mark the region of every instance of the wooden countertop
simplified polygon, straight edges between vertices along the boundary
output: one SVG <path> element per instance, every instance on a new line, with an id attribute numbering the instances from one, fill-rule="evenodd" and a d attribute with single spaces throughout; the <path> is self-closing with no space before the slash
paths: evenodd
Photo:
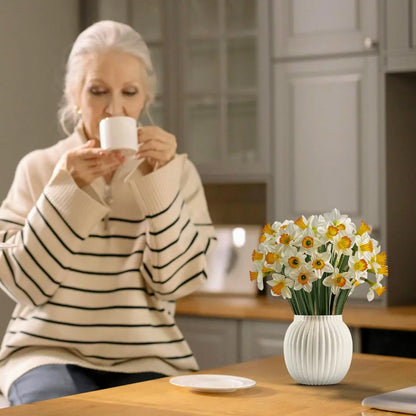
<path id="1" fill-rule="evenodd" d="M 217 295 L 211 294 L 195 294 L 177 301 L 176 313 L 182 315 L 190 315 L 204 317 L 240 319 L 248 319 L 271 320 L 289 322 L 293 321 L 293 314 L 288 303 L 283 300 L 260 296 Z M 371 304 L 359 305 L 347 303 L 344 310 L 343 317 L 345 323 L 352 327 L 416 331 L 416 305 L 391 307 L 375 306 Z"/>
<path id="2" fill-rule="evenodd" d="M 226 393 L 197 393 L 184 388 L 171 385 L 168 377 L 156 380 L 50 400 L 0 410 L 0 416 L 56 416 L 112 416 L 116 415 L 131 416 L 143 415 L 150 416 L 156 415 L 189 416 L 235 415 L 250 416 L 254 415 L 269 416 L 281 415 L 304 416 L 308 415 L 379 416 L 399 413 L 378 411 L 361 405 L 362 400 L 369 396 L 414 385 L 416 378 L 416 359 L 359 354 L 354 354 L 351 367 L 345 379 L 339 385 L 325 386 L 304 386 L 296 384 L 287 372 L 282 355 L 206 371 L 202 373 L 226 374 L 245 377 L 255 380 L 257 384 L 252 388 Z"/>

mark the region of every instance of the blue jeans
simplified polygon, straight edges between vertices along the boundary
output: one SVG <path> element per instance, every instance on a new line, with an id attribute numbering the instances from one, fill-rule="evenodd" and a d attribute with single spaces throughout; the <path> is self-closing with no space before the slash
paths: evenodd
<path id="1" fill-rule="evenodd" d="M 8 398 L 11 405 L 19 405 L 91 391 L 154 379 L 164 377 L 165 375 L 153 372 L 133 373 L 118 373 L 94 370 L 80 367 L 75 365 L 59 365 L 45 365 L 35 368 L 19 377 L 10 387 Z"/>

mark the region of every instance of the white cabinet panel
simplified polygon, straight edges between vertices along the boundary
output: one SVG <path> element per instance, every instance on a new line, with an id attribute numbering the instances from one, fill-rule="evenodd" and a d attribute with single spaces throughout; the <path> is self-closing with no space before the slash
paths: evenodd
<path id="1" fill-rule="evenodd" d="M 194 354 L 201 369 L 206 369 L 218 367 L 235 363 L 239 361 L 238 330 L 238 321 L 229 319 L 220 319 L 197 317 L 177 316 L 176 319 L 178 325 Z"/>
<path id="2" fill-rule="evenodd" d="M 373 48 L 374 44 L 365 46 L 364 42 L 366 38 L 376 41 L 378 36 L 377 29 L 377 0 L 360 0 L 356 1 L 346 0 L 273 0 L 274 55 L 276 58 L 345 53 L 354 52 L 359 52 Z"/>
<path id="3" fill-rule="evenodd" d="M 384 14 L 385 31 L 386 65 L 387 71 L 395 72 L 400 71 L 416 71 L 416 0 L 386 0 Z"/>
<path id="4" fill-rule="evenodd" d="M 352 217 L 353 221 L 365 220 L 375 227 L 379 225 L 378 177 L 379 173 L 378 163 L 377 57 L 364 57 L 281 63 L 275 65 L 275 209 L 276 219 L 280 220 L 329 211 L 336 207 Z"/>
<path id="5" fill-rule="evenodd" d="M 251 320 L 242 321 L 241 334 L 241 361 L 248 361 L 283 354 L 283 349 L 284 335 L 290 323 L 271 322 Z"/>

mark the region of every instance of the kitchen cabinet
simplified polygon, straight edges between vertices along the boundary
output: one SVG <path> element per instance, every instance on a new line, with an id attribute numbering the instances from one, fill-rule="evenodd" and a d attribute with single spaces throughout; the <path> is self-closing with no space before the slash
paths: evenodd
<path id="1" fill-rule="evenodd" d="M 284 334 L 289 326 L 289 323 L 277 322 L 271 322 L 252 320 L 243 320 L 241 323 L 241 361 L 249 361 L 255 359 L 265 358 L 275 355 L 283 355 Z"/>
<path id="2" fill-rule="evenodd" d="M 360 56 L 331 59 L 299 60 L 274 64 L 274 89 L 275 104 L 274 113 L 275 151 L 274 149 L 275 206 L 276 218 L 280 220 L 329 211 L 336 207 L 353 219 L 358 224 L 361 218 L 376 228 L 379 226 L 379 190 L 378 88 L 377 56 Z"/>
<path id="3" fill-rule="evenodd" d="M 378 35 L 377 26 L 378 20 L 376 0 L 360 0 L 356 1 L 346 0 L 272 0 L 273 32 L 273 58 L 285 58 L 367 52 L 376 49 L 378 45 Z"/>
<path id="4" fill-rule="evenodd" d="M 176 320 L 179 327 L 190 346 L 202 370 L 216 367 L 220 365 L 226 365 L 279 355 L 283 354 L 284 335 L 290 323 L 285 322 L 245 319 L 230 319 L 183 315 L 177 315 Z M 360 328 L 350 328 L 352 334 L 354 352 L 361 352 Z"/>
<path id="5" fill-rule="evenodd" d="M 185 338 L 190 346 L 196 358 L 201 369 L 206 369 L 215 367 L 218 365 L 225 365 L 238 362 L 240 361 L 239 356 L 238 321 L 230 319 L 222 319 L 186 316 L 176 316 L 176 321 Z"/>
<path id="6" fill-rule="evenodd" d="M 389 72 L 416 71 L 416 0 L 387 0 L 384 2 L 383 17 L 385 24 L 384 32 L 385 38 L 385 70 Z"/>

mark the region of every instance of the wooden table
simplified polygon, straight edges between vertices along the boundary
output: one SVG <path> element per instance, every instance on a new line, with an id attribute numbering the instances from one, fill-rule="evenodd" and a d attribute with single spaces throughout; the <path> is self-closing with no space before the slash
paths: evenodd
<path id="1" fill-rule="evenodd" d="M 295 416 L 326 415 L 346 416 L 353 415 L 367 416 L 380 415 L 391 415 L 396 413 L 379 411 L 361 406 L 361 402 L 364 397 L 410 386 L 416 384 L 416 359 L 359 354 L 354 355 L 349 373 L 340 384 L 332 386 L 302 386 L 295 383 L 288 374 L 282 356 L 247 362 L 202 372 L 236 375 L 254 379 L 258 383 L 255 387 L 230 393 L 196 393 L 184 388 L 171 385 L 167 378 L 51 400 L 0 410 L 0 416 L 12 415 L 17 416 L 108 416 L 171 415 L 175 416 L 208 415 L 214 416 L 229 415 L 260 416 L 291 415 Z"/>

